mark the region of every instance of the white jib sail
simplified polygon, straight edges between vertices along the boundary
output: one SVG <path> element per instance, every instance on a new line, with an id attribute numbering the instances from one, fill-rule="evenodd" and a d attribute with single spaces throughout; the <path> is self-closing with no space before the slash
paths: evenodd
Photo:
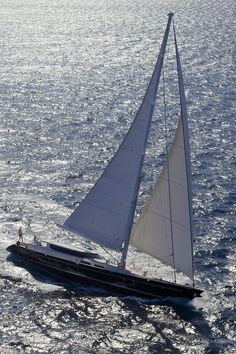
<path id="1" fill-rule="evenodd" d="M 78 234 L 107 247 L 116 250 L 121 250 L 123 244 L 127 244 L 129 239 L 138 190 L 142 164 L 150 125 L 158 86 L 160 78 L 162 65 L 171 22 L 171 14 L 168 21 L 160 52 L 153 74 L 143 101 L 131 127 L 128 132 L 123 142 L 105 170 L 102 175 L 86 197 L 75 210 L 62 226 L 65 229 Z"/>
<path id="2" fill-rule="evenodd" d="M 161 261 L 174 267 L 193 279 L 192 219 L 192 198 L 190 154 L 188 132 L 186 104 L 180 60 L 177 46 L 176 37 L 175 38 L 177 67 L 179 83 L 181 115 L 172 145 L 168 155 L 168 159 L 165 164 L 153 191 L 146 204 L 139 218 L 133 228 L 130 241 L 133 246 L 156 258 Z"/>
<path id="3" fill-rule="evenodd" d="M 182 119 L 180 119 L 173 143 L 169 153 L 169 157 L 163 168 L 156 185 L 132 231 L 131 238 L 131 244 L 137 248 L 165 263 L 175 267 L 187 275 L 192 278 L 192 255 L 191 232 L 187 182 L 185 154 L 184 148 Z M 173 245 L 174 251 L 172 248 L 172 234 L 173 236 Z M 168 169 L 169 171 L 169 181 L 168 178 Z M 171 215 L 170 212 L 170 203 L 171 205 Z"/>

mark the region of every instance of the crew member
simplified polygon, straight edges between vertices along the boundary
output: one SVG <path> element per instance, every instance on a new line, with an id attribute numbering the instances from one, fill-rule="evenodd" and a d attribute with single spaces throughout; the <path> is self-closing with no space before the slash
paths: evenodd
<path id="1" fill-rule="evenodd" d="M 18 230 L 18 242 L 23 242 L 23 232 L 21 226 Z"/>

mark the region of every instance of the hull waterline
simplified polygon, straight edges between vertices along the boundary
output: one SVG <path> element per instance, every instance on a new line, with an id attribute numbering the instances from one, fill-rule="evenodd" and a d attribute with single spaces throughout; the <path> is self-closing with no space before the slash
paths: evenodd
<path id="1" fill-rule="evenodd" d="M 115 294 L 142 297 L 140 298 L 155 299 L 169 297 L 178 297 L 185 298 L 190 300 L 201 295 L 202 291 L 188 286 L 180 285 L 160 280 L 155 280 L 142 277 L 115 267 L 107 268 L 106 264 L 94 261 L 93 261 L 88 257 L 78 257 L 74 260 L 61 258 L 58 252 L 54 255 L 49 254 L 46 249 L 42 252 L 42 246 L 39 252 L 23 244 L 13 244 L 6 249 L 11 253 L 17 255 L 27 263 L 33 264 L 50 273 L 54 276 L 62 277 L 65 281 L 74 282 L 79 284 L 83 284 L 104 289 Z"/>

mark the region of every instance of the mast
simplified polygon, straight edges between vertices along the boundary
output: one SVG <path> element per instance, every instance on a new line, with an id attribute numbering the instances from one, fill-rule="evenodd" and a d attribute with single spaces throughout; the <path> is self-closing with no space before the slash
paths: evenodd
<path id="1" fill-rule="evenodd" d="M 148 95 L 149 88 L 153 85 L 154 87 L 153 91 L 155 96 L 153 99 L 151 110 L 151 117 L 154 109 L 155 100 L 160 79 L 163 63 L 169 32 L 172 18 L 174 14 L 171 11 L 168 15 L 168 20 L 161 47 L 157 62 L 148 88 L 146 94 L 142 103 L 141 107 L 145 105 L 145 103 L 151 103 L 146 101 L 151 98 Z M 120 266 L 125 269 L 127 255 L 131 233 L 134 215 L 136 207 L 138 195 L 140 184 L 140 180 L 142 169 L 144 157 L 144 153 L 143 152 L 140 162 L 138 175 L 137 176 L 135 188 L 136 190 L 130 211 L 128 223 L 127 234 L 125 238 L 124 244 L 121 257 Z M 147 142 L 149 130 L 151 122 L 150 118 L 149 124 L 146 135 L 145 142 L 145 147 Z"/>
<path id="2" fill-rule="evenodd" d="M 151 194 L 146 202 L 144 207 L 132 229 L 132 233 L 130 238 L 130 242 L 134 247 L 182 272 L 193 280 L 193 256 L 192 233 L 192 210 L 190 153 L 188 133 L 186 102 L 184 92 L 182 72 L 181 67 L 176 38 L 175 39 L 176 57 L 179 87 L 180 105 L 180 116 L 173 140 L 168 152 L 167 157 L 162 169 Z"/>
<path id="3" fill-rule="evenodd" d="M 168 138 L 167 121 L 166 102 L 165 83 L 165 77 L 164 68 L 163 71 L 163 91 L 164 115 L 165 135 L 166 142 L 167 170 L 168 191 L 169 206 L 170 222 L 171 244 L 172 248 L 172 253 L 174 274 L 174 281 L 176 284 L 176 271 L 175 260 L 174 247 L 173 228 L 172 206 L 171 195 L 171 190 L 170 175 L 170 171 L 168 157 L 169 152 L 168 151 Z"/>
<path id="4" fill-rule="evenodd" d="M 182 70 L 180 58 L 177 43 L 176 33 L 175 31 L 174 20 L 173 22 L 173 26 L 175 46 L 178 77 L 178 80 L 180 99 L 181 115 L 183 127 L 184 144 L 184 148 L 186 165 L 187 189 L 188 189 L 188 206 L 189 210 L 190 230 L 191 245 L 192 259 L 192 275 L 193 287 L 194 285 L 194 275 L 193 254 L 193 233 L 192 235 L 193 226 L 192 213 L 193 215 L 192 206 L 192 175 L 191 171 L 190 148 L 189 143 L 188 122 L 188 118 L 186 106 L 186 100 L 184 86 Z"/>

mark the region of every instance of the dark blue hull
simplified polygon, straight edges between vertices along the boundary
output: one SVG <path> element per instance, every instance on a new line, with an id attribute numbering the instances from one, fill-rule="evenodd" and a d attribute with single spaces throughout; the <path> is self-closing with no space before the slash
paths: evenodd
<path id="1" fill-rule="evenodd" d="M 13 244 L 6 249 L 11 253 L 20 256 L 27 261 L 32 263 L 49 272 L 54 276 L 59 276 L 68 281 L 72 281 L 78 283 L 101 288 L 113 292 L 113 293 L 144 298 L 155 299 L 167 297 L 178 297 L 190 299 L 201 296 L 202 290 L 196 289 L 188 286 L 180 285 L 160 280 L 154 280 L 146 278 L 130 273 L 125 273 L 119 270 L 115 271 L 109 270 L 104 267 L 100 267 L 98 263 L 95 266 L 86 258 L 78 264 L 77 263 L 34 251 L 24 246 Z"/>

